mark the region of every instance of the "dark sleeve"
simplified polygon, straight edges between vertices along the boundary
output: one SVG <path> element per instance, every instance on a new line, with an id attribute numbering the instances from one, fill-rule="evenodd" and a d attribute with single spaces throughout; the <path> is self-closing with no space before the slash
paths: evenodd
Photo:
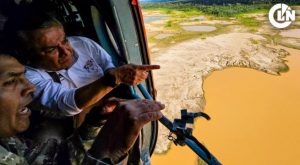
<path id="1" fill-rule="evenodd" d="M 83 160 L 82 165 L 108 165 L 112 164 L 109 159 L 105 160 L 99 160 L 90 155 L 87 151 L 86 154 Z"/>
<path id="2" fill-rule="evenodd" d="M 48 141 L 43 143 L 38 143 L 33 146 L 29 147 L 28 149 L 25 153 L 25 157 L 29 165 L 30 164 L 41 165 L 52 164 L 56 164 L 56 161 L 58 150 L 59 145 L 57 140 L 55 139 L 48 139 Z"/>
<path id="3" fill-rule="evenodd" d="M 11 138 L 0 138 L 0 165 L 10 165 L 17 164 L 28 165 L 28 163 L 24 155 L 25 150 L 27 150 L 27 146 L 25 142 L 21 141 L 19 138 L 13 137 L 9 137 Z"/>
<path id="4" fill-rule="evenodd" d="M 27 161 L 26 160 L 23 156 L 20 156 L 8 151 L 0 146 L 0 164 L 3 165 L 8 165 L 17 164 L 28 165 Z"/>

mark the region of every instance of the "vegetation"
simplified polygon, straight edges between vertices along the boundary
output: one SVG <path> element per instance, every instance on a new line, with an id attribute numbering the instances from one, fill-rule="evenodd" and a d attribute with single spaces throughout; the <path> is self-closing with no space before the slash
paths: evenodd
<path id="1" fill-rule="evenodd" d="M 208 4 L 235 4 L 239 3 L 242 4 L 272 4 L 281 3 L 292 4 L 296 4 L 298 3 L 299 5 L 299 1 L 297 0 L 194 0 L 195 3 Z"/>
<path id="2" fill-rule="evenodd" d="M 159 11 L 166 14 L 169 18 L 162 27 L 163 27 L 165 33 L 173 34 L 173 36 L 160 39 L 156 39 L 155 36 L 160 33 L 154 32 L 149 35 L 148 41 L 152 43 L 157 43 L 158 47 L 164 47 L 173 43 L 176 43 L 193 38 L 196 36 L 205 39 L 206 37 L 213 36 L 223 33 L 231 29 L 227 25 L 217 24 L 212 25 L 218 29 L 211 32 L 198 32 L 186 31 L 182 29 L 181 23 L 194 22 L 202 22 L 199 20 L 195 20 L 189 19 L 194 16 L 205 15 L 205 19 L 212 20 L 217 19 L 228 20 L 233 17 L 233 20 L 237 20 L 237 24 L 247 27 L 250 32 L 256 32 L 262 23 L 248 15 L 249 14 L 261 12 L 266 12 L 270 9 L 270 5 L 216 5 L 211 6 L 196 4 L 186 3 L 146 3 L 141 6 L 149 12 L 155 11 Z M 212 26 L 211 24 L 207 24 L 207 26 Z"/>
<path id="3" fill-rule="evenodd" d="M 240 17 L 239 20 L 241 24 L 249 27 L 257 27 L 261 25 L 261 22 L 251 17 Z"/>
<path id="4" fill-rule="evenodd" d="M 231 17 L 236 16 L 240 14 L 250 13 L 269 10 L 271 6 L 269 5 L 262 4 L 250 5 L 243 5 L 239 4 L 233 5 L 203 5 L 197 4 L 197 5 L 190 3 L 145 3 L 141 6 L 145 9 L 160 9 L 170 13 L 170 12 L 175 10 L 177 11 L 181 11 L 191 13 L 200 12 L 211 15 L 219 17 Z"/>
<path id="5" fill-rule="evenodd" d="M 159 48 L 166 47 L 167 47 L 173 44 L 182 42 L 183 41 L 188 40 L 192 38 L 198 37 L 202 39 L 204 39 L 211 36 L 216 36 L 216 35 L 225 33 L 230 30 L 229 29 L 228 27 L 223 27 L 219 25 L 215 25 L 215 26 L 217 29 L 217 30 L 210 32 L 198 32 L 186 31 L 181 29 L 178 24 L 173 22 L 174 24 L 170 27 L 166 27 L 164 28 L 171 29 L 176 29 L 177 33 L 171 33 L 175 35 L 173 36 L 161 39 L 157 39 L 156 40 L 155 35 L 149 35 L 148 41 L 152 43 L 156 43 L 157 44 L 156 47 L 161 47 Z M 164 31 L 167 33 L 169 32 Z M 168 23 L 167 24 L 168 26 Z"/>
<path id="6" fill-rule="evenodd" d="M 156 47 L 166 47 L 176 43 L 182 42 L 182 41 L 197 37 L 204 39 L 208 37 L 217 35 L 231 30 L 232 27 L 238 26 L 242 26 L 244 31 L 255 33 L 266 23 L 266 20 L 261 20 L 257 17 L 261 16 L 267 18 L 268 11 L 271 7 L 271 5 L 265 4 L 260 4 L 250 5 L 246 4 L 224 5 L 206 5 L 191 3 L 143 3 L 142 8 L 149 13 L 153 12 L 157 12 L 168 17 L 168 19 L 161 22 L 163 23 L 154 25 L 162 29 L 161 31 L 155 31 L 148 33 L 148 41 L 151 43 L 156 43 Z M 298 46 L 292 45 L 287 42 L 284 42 L 282 38 L 279 34 L 274 34 L 272 30 L 265 34 L 264 33 L 266 39 L 268 43 L 278 44 L 294 48 L 299 48 Z M 218 29 L 210 32 L 190 31 L 186 31 L 181 27 L 185 25 L 194 25 L 213 26 Z M 156 38 L 157 34 L 162 34 L 162 32 L 166 34 L 171 34 L 171 36 L 163 38 Z M 211 23 L 205 22 L 199 18 L 198 20 L 197 16 L 202 16 L 206 20 L 212 20 Z M 228 22 L 232 22 L 228 24 L 218 23 L 218 20 Z M 298 8 L 299 10 L 300 6 L 293 6 L 293 8 Z M 300 25 L 294 25 L 291 27 L 295 28 Z M 256 41 L 252 41 L 253 44 L 257 44 Z M 214 24 L 214 19 L 216 21 Z"/>
<path id="7" fill-rule="evenodd" d="M 274 4 L 278 3 L 293 4 L 300 4 L 300 1 L 298 0 L 142 0 L 142 2 L 177 2 L 175 1 L 184 2 L 190 2 L 200 4 L 209 5 L 213 5 L 218 4 L 216 5 L 233 4 Z"/>
<path id="8" fill-rule="evenodd" d="M 252 17 L 243 16 L 239 16 L 238 19 L 240 24 L 246 27 L 248 27 L 248 30 L 251 32 L 257 32 L 258 28 L 261 27 L 262 23 L 263 22 L 259 21 L 256 19 Z"/>

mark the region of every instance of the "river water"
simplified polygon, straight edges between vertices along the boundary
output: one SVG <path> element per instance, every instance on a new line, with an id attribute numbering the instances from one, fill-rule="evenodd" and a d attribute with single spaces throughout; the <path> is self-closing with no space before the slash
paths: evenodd
<path id="1" fill-rule="evenodd" d="M 146 16 L 148 17 L 144 17 L 144 21 L 145 23 L 149 23 L 155 21 L 168 18 L 168 16 Z"/>
<path id="2" fill-rule="evenodd" d="M 213 26 L 182 26 L 183 29 L 187 31 L 195 31 L 204 32 L 208 32 L 215 31 L 217 28 Z"/>
<path id="3" fill-rule="evenodd" d="M 281 36 L 286 37 L 296 38 L 300 38 L 300 29 L 288 29 L 290 30 L 286 30 L 280 33 Z"/>
<path id="4" fill-rule="evenodd" d="M 220 71 L 213 72 L 204 82 L 205 97 L 207 102 L 205 110 L 212 118 L 210 122 L 203 119 L 198 119 L 195 125 L 194 135 L 207 146 L 210 151 L 225 165 L 283 165 L 281 164 L 289 165 L 299 161 L 300 153 L 300 85 L 300 50 L 284 48 L 292 54 L 286 58 L 291 69 L 280 76 L 275 76 L 251 69 L 243 68 L 230 68 Z M 172 145 L 170 151 L 165 154 L 152 156 L 152 162 L 154 165 L 167 163 L 175 165 L 188 164 L 197 164 L 197 158 L 195 154 L 186 147 L 179 147 Z"/>

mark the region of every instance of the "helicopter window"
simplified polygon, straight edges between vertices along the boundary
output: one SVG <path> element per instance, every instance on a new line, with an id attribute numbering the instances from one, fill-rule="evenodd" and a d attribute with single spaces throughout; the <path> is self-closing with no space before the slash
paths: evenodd
<path id="1" fill-rule="evenodd" d="M 103 16 L 101 14 L 98 9 L 94 6 L 91 6 L 90 8 L 91 12 L 92 22 L 98 39 L 100 44 L 112 57 L 113 58 L 113 62 L 117 65 L 118 62 L 117 57 L 117 56 L 121 54 L 115 38 L 114 37 L 110 28 L 104 20 Z"/>

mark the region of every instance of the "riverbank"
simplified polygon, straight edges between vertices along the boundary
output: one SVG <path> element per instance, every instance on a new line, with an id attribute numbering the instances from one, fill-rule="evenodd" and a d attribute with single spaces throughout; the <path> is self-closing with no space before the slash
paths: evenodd
<path id="1" fill-rule="evenodd" d="M 205 110 L 212 118 L 211 122 L 200 119 L 195 123 L 194 135 L 210 149 L 220 160 L 223 164 L 239 165 L 240 164 L 270 164 L 274 165 L 289 164 L 293 164 L 300 155 L 300 144 L 297 143 L 300 136 L 299 122 L 300 112 L 299 110 L 300 104 L 298 100 L 300 97 L 300 80 L 299 76 L 300 70 L 300 50 L 285 48 L 290 54 L 287 58 L 290 71 L 279 76 L 275 76 L 247 68 L 230 68 L 223 70 L 213 72 L 204 82 L 204 87 L 206 102 Z M 195 154 L 186 147 L 178 147 L 173 144 L 167 153 L 152 156 L 152 164 L 159 164 L 162 162 L 167 162 L 171 164 L 197 164 L 197 158 Z"/>
<path id="2" fill-rule="evenodd" d="M 195 135 L 202 140 L 211 151 L 221 160 L 223 164 L 237 165 L 241 164 L 245 165 L 262 164 L 283 165 L 281 164 L 291 165 L 298 161 L 300 154 L 300 145 L 298 141 L 300 137 L 299 121 L 300 113 L 299 109 L 300 105 L 299 99 L 300 97 L 300 79 L 299 75 L 300 71 L 300 50 L 285 48 L 290 54 L 286 59 L 290 70 L 280 76 L 274 76 L 253 70 L 240 68 L 231 68 L 215 72 L 205 80 L 204 85 L 205 97 L 207 101 L 205 111 L 212 116 L 212 122 L 198 121 L 196 126 Z"/>
<path id="3" fill-rule="evenodd" d="M 239 23 L 242 19 L 233 18 L 224 20 L 220 19 L 213 19 L 206 15 L 195 16 L 193 12 L 183 13 L 179 11 L 172 11 L 170 15 L 163 14 L 161 10 L 142 11 L 147 18 L 154 16 L 162 19 L 155 19 L 146 23 L 146 28 L 150 45 L 152 63 L 161 64 L 161 69 L 154 73 L 155 84 L 158 91 L 158 99 L 167 105 L 165 113 L 170 119 L 178 118 L 180 109 L 185 108 L 194 112 L 203 111 L 205 106 L 205 100 L 202 87 L 204 78 L 208 76 L 213 71 L 235 66 L 255 69 L 261 71 L 274 75 L 278 75 L 283 72 L 287 72 L 289 68 L 285 63 L 284 59 L 289 53 L 282 48 L 274 48 L 274 45 L 282 44 L 283 45 L 297 48 L 300 38 L 295 38 L 294 32 L 297 31 L 297 23 L 289 28 L 291 29 L 279 30 L 272 28 L 267 19 L 266 15 L 262 13 L 252 13 L 243 15 L 244 20 L 253 20 L 247 23 Z M 170 143 L 166 138 L 168 134 L 168 130 L 161 126 L 155 152 L 162 153 L 166 151 Z M 218 30 L 210 32 L 183 32 L 183 27 L 179 32 L 171 28 L 177 28 L 187 26 L 202 26 L 218 27 Z M 177 26 L 168 27 L 168 21 L 175 25 L 174 20 Z M 258 20 L 261 24 L 255 24 Z M 157 37 L 154 41 L 152 37 Z M 193 39 L 185 40 L 190 37 Z"/>
<path id="4" fill-rule="evenodd" d="M 180 115 L 180 109 L 185 108 L 192 112 L 204 111 L 210 114 L 207 109 L 207 99 L 203 87 L 204 78 L 211 77 L 217 71 L 223 70 L 227 68 L 237 67 L 242 70 L 244 69 L 253 71 L 253 72 L 278 78 L 290 72 L 286 59 L 289 58 L 289 52 L 287 47 L 300 49 L 300 40 L 298 32 L 300 28 L 298 20 L 287 29 L 279 30 L 272 27 L 268 21 L 266 12 L 258 12 L 243 14 L 234 17 L 224 18 L 216 17 L 193 11 L 184 12 L 180 11 L 146 10 L 143 16 L 158 18 L 164 16 L 160 19 L 154 19 L 146 23 L 146 27 L 151 53 L 151 63 L 161 65 L 161 69 L 154 72 L 154 80 L 157 90 L 157 100 L 166 103 L 166 108 L 163 113 L 170 119 L 178 118 Z M 155 153 L 164 153 L 163 156 L 154 156 L 153 160 L 174 160 L 176 164 L 188 164 L 196 161 L 191 151 L 185 152 L 189 149 L 173 148 L 169 152 L 170 143 L 167 139 L 169 131 L 162 126 L 160 126 L 159 134 L 157 143 Z M 178 155 L 172 158 L 167 155 L 174 152 L 185 156 L 182 163 L 177 159 L 182 157 Z M 230 92 L 224 92 L 228 99 L 235 99 Z M 247 81 L 254 81 L 263 83 L 264 79 L 255 78 Z M 244 102 L 236 104 L 241 105 L 249 99 L 240 95 L 240 99 L 244 99 Z M 209 147 L 214 152 L 218 145 Z M 231 82 L 240 77 L 231 76 Z M 206 142 L 203 138 L 203 132 L 199 138 Z M 206 122 L 202 121 L 202 125 L 213 122 Z M 260 105 L 258 101 L 252 104 Z M 223 84 L 222 79 L 217 82 Z M 270 105 L 273 102 L 265 102 Z M 209 137 L 214 139 L 217 137 L 211 136 Z M 260 92 L 264 93 L 263 87 Z M 230 106 L 236 107 L 235 103 Z M 212 132 L 217 131 L 212 128 Z M 230 82 L 225 83 L 227 86 Z M 185 29 L 188 25 L 189 29 Z M 227 134 L 221 130 L 220 132 Z M 277 46 L 282 45 L 286 47 Z M 229 122 L 228 125 L 233 124 Z M 239 90 L 243 91 L 240 87 Z"/>
<path id="5" fill-rule="evenodd" d="M 154 74 L 154 80 L 158 90 L 157 99 L 165 103 L 166 105 L 164 112 L 170 119 L 178 118 L 180 115 L 180 109 L 185 108 L 192 112 L 204 111 L 205 103 L 204 92 L 202 87 L 204 78 L 214 71 L 234 66 L 251 68 L 275 75 L 279 75 L 283 71 L 289 70 L 283 58 L 289 53 L 283 49 L 264 46 L 260 44 L 253 44 L 253 42 L 260 43 L 266 41 L 263 37 L 249 33 L 228 33 L 205 39 L 196 39 L 180 43 L 164 51 L 159 52 L 162 54 L 152 59 L 152 63 L 161 65 L 161 69 L 156 71 Z M 167 150 L 169 142 L 165 140 L 168 134 L 168 130 L 161 126 L 155 152 L 161 153 Z"/>

